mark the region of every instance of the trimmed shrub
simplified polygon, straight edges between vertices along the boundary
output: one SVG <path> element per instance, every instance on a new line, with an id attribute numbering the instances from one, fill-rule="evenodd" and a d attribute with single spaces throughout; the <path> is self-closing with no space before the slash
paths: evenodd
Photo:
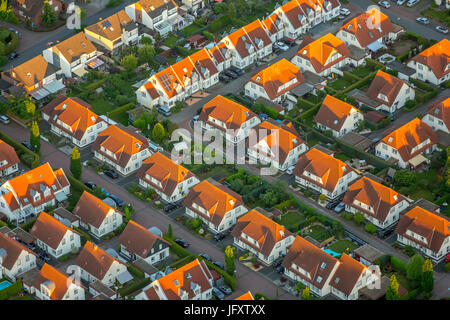
<path id="1" fill-rule="evenodd" d="M 421 292 L 422 294 L 422 290 L 419 286 L 419 288 L 412 290 L 403 296 L 399 298 L 401 299 L 399 300 L 412 300 L 417 297 Z"/>
<path id="2" fill-rule="evenodd" d="M 145 275 L 144 272 L 143 272 L 135 267 L 136 266 L 131 265 L 131 263 L 127 263 L 127 269 L 131 274 L 137 278 L 145 279 Z"/>
<path id="3" fill-rule="evenodd" d="M 370 223 L 367 223 L 365 227 L 365 231 L 371 234 L 376 234 L 377 232 L 377 230 L 374 224 Z"/>
<path id="4" fill-rule="evenodd" d="M 390 261 L 391 266 L 396 269 L 400 271 L 406 272 L 406 263 L 397 258 L 393 256 L 391 256 Z"/>
<path id="5" fill-rule="evenodd" d="M 135 104 L 134 102 L 130 102 L 130 103 L 124 105 L 108 113 L 109 117 L 109 118 L 113 119 L 113 120 L 118 118 L 129 110 L 134 108 Z"/>

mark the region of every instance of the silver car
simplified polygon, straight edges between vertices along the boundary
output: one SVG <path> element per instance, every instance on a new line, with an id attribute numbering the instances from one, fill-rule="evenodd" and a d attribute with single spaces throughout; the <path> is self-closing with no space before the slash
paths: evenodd
<path id="1" fill-rule="evenodd" d="M 448 32 L 448 28 L 441 26 L 437 26 L 436 29 L 437 31 L 442 33 L 447 34 Z"/>
<path id="2" fill-rule="evenodd" d="M 430 23 L 429 19 L 424 17 L 419 17 L 415 20 L 419 23 L 426 25 Z"/>

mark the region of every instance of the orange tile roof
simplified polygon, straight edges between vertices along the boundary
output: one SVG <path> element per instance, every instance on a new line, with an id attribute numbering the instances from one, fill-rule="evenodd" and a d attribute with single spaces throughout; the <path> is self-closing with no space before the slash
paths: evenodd
<path id="1" fill-rule="evenodd" d="M 314 121 L 337 131 L 340 131 L 346 120 L 348 116 L 350 116 L 351 112 L 360 112 L 360 110 L 349 104 L 345 102 L 330 95 L 327 95 L 323 101 L 321 106 L 314 118 Z"/>
<path id="2" fill-rule="evenodd" d="M 224 42 L 220 42 L 212 48 L 208 50 L 210 55 L 214 58 L 216 64 L 219 64 L 223 62 L 226 58 L 227 57 L 225 57 L 229 49 L 226 46 Z"/>
<path id="3" fill-rule="evenodd" d="M 57 44 L 51 48 L 54 53 L 59 53 L 70 63 L 79 58 L 83 53 L 88 55 L 93 53 L 97 51 L 96 47 L 87 38 L 83 32 L 79 32 L 73 36 Z"/>
<path id="4" fill-rule="evenodd" d="M 300 44 L 300 48 L 296 55 L 310 61 L 316 72 L 319 73 L 327 69 L 337 63 L 350 56 L 350 52 L 344 42 L 332 34 L 329 33 L 316 40 L 314 40 L 309 37 L 305 36 L 302 44 Z M 335 54 L 339 54 L 341 56 L 334 60 L 330 60 Z"/>
<path id="5" fill-rule="evenodd" d="M 156 80 L 159 83 L 168 97 L 171 98 L 178 94 L 182 90 L 184 90 L 184 86 L 183 80 L 179 78 L 172 66 L 170 66 L 154 75 L 155 79 L 156 79 L 154 85 L 156 85 Z M 185 61 L 182 63 L 186 63 Z"/>
<path id="6" fill-rule="evenodd" d="M 134 4 L 138 10 L 143 10 L 153 17 L 160 15 L 165 9 L 170 10 L 171 8 L 178 7 L 174 1 L 172 0 L 140 0 Z"/>
<path id="7" fill-rule="evenodd" d="M 50 290 L 50 298 L 53 300 L 59 300 L 63 299 L 65 294 L 66 294 L 70 284 L 75 283 L 75 281 L 70 279 L 69 276 L 48 264 L 46 262 L 41 269 L 38 276 L 33 283 L 33 287 L 40 291 L 41 289 L 41 284 L 47 284 L 47 286 Z"/>
<path id="8" fill-rule="evenodd" d="M 271 34 L 275 34 L 280 31 L 281 27 L 280 24 L 282 23 L 278 13 L 273 12 L 275 13 L 270 14 L 267 18 L 262 21 L 263 24 L 270 33 Z"/>
<path id="9" fill-rule="evenodd" d="M 212 59 L 211 56 L 208 51 L 204 48 L 190 55 L 189 58 L 192 63 L 195 67 L 200 76 L 204 79 L 208 79 L 205 75 L 206 70 L 210 71 L 209 72 L 209 77 L 210 77 L 219 72 Z"/>
<path id="10" fill-rule="evenodd" d="M 172 195 L 179 183 L 185 181 L 194 176 L 194 174 L 184 167 L 161 153 L 157 152 L 152 155 L 144 161 L 143 161 L 141 169 L 138 171 L 137 176 L 153 187 L 162 192 L 168 196 Z M 162 183 L 161 186 L 157 185 L 147 178 L 147 174 Z"/>
<path id="11" fill-rule="evenodd" d="M 243 203 L 241 196 L 222 185 L 215 185 L 205 179 L 198 184 L 191 188 L 183 203 L 185 207 L 195 212 L 204 218 L 211 221 L 214 225 L 218 226 L 225 217 L 226 213 L 244 204 Z M 194 207 L 193 204 L 195 204 L 207 211 L 207 214 L 205 214 Z"/>
<path id="12" fill-rule="evenodd" d="M 435 214 L 420 207 L 416 206 L 401 217 L 399 222 L 395 230 L 396 233 L 417 243 L 437 253 L 441 248 L 445 240 L 450 237 L 450 222 L 448 217 L 441 215 Z M 409 230 L 425 238 L 427 242 L 421 241 L 407 234 L 408 229 Z"/>
<path id="13" fill-rule="evenodd" d="M 42 211 L 30 231 L 31 234 L 41 241 L 46 244 L 53 249 L 57 249 L 65 234 L 69 231 L 79 235 L 79 233 L 73 229 L 66 226 L 58 220 L 52 216 Z"/>
<path id="14" fill-rule="evenodd" d="M 144 86 L 144 87 L 150 95 L 153 100 L 158 99 L 160 96 L 159 92 L 157 90 L 151 81 L 148 81 Z"/>
<path id="15" fill-rule="evenodd" d="M 437 143 L 438 139 L 431 127 L 418 118 L 414 119 L 385 136 L 379 143 L 382 142 L 393 148 L 397 149 L 402 158 L 405 163 L 431 146 Z M 430 139 L 429 143 L 423 147 L 413 152 L 412 149 L 426 140 Z"/>
<path id="16" fill-rule="evenodd" d="M 409 86 L 407 82 L 381 70 L 378 70 L 367 91 L 366 96 L 383 104 L 390 106 L 394 103 L 403 85 Z M 382 94 L 387 97 L 387 101 L 386 101 L 377 95 Z M 412 88 L 409 89 L 413 90 Z"/>
<path id="17" fill-rule="evenodd" d="M 53 171 L 48 162 L 19 176 L 13 178 L 3 185 L 14 193 L 15 201 L 23 206 L 25 206 L 31 203 L 33 206 L 37 206 L 41 204 L 49 201 L 55 197 L 54 194 L 69 184 L 69 183 L 62 169 Z M 34 197 L 32 196 L 35 192 L 40 193 L 40 200 L 34 202 Z M 43 191 L 47 188 L 51 189 L 49 197 L 44 197 Z"/>
<path id="18" fill-rule="evenodd" d="M 425 65 L 431 68 L 437 79 L 440 79 L 449 73 L 450 73 L 450 68 L 448 67 L 450 63 L 450 40 L 446 38 L 430 47 L 426 49 L 411 59 L 417 62 Z"/>
<path id="19" fill-rule="evenodd" d="M 248 36 L 252 41 L 256 49 L 260 45 L 260 41 L 262 41 L 264 47 L 268 46 L 272 44 L 272 42 L 262 22 L 258 19 L 243 27 L 245 31 Z"/>
<path id="20" fill-rule="evenodd" d="M 444 97 L 429 107 L 427 114 L 428 114 L 439 119 L 443 121 L 446 127 L 450 130 L 450 98 L 448 97 Z"/>
<path id="21" fill-rule="evenodd" d="M 235 130 L 241 128 L 242 124 L 252 118 L 257 116 L 249 109 L 240 104 L 233 101 L 220 95 L 218 95 L 208 102 L 204 106 L 199 116 L 199 120 L 206 122 L 211 125 L 214 126 L 223 131 L 227 129 L 231 129 Z M 208 120 L 209 116 L 225 123 L 226 129 Z"/>
<path id="22" fill-rule="evenodd" d="M 277 243 L 292 235 L 292 233 L 283 226 L 275 222 L 256 210 L 253 209 L 238 219 L 231 233 L 234 237 L 245 243 L 261 253 L 265 256 L 268 257 Z M 258 242 L 258 247 L 253 243 L 243 238 L 242 234 L 245 234 Z"/>
<path id="23" fill-rule="evenodd" d="M 105 121 L 92 111 L 92 107 L 84 101 L 78 98 L 69 98 L 63 95 L 60 95 L 53 100 L 41 109 L 43 113 L 49 116 L 48 122 L 68 134 L 74 137 L 78 140 L 81 140 L 87 130 L 96 124 L 103 121 Z M 71 128 L 71 131 L 64 126 L 59 124 L 58 121 L 59 120 Z"/>
<path id="24" fill-rule="evenodd" d="M 249 290 L 248 292 L 247 292 L 240 296 L 234 299 L 235 300 L 255 300 L 253 296 Z"/>
<path id="25" fill-rule="evenodd" d="M 317 149 L 313 148 L 306 153 L 300 156 L 293 173 L 297 176 L 323 188 L 332 193 L 336 189 L 339 179 L 354 171 L 354 169 L 342 161 L 331 156 Z M 308 177 L 304 172 L 309 172 L 322 179 L 322 183 L 314 180 Z"/>
<path id="26" fill-rule="evenodd" d="M 361 46 L 361 47 L 365 48 L 372 43 L 394 31 L 394 27 L 393 25 L 387 16 L 376 8 L 372 8 L 367 11 L 352 19 L 348 22 L 343 25 L 339 30 L 345 31 L 354 35 Z"/>
<path id="27" fill-rule="evenodd" d="M 110 125 L 110 126 L 98 134 L 97 138 L 92 146 L 92 150 L 96 151 L 116 163 L 122 168 L 126 167 L 132 156 L 148 148 L 149 144 L 147 139 L 133 130 L 132 128 L 126 128 L 120 125 Z M 115 158 L 103 151 L 102 152 L 102 147 L 114 154 Z"/>
<path id="28" fill-rule="evenodd" d="M 130 18 L 125 12 L 125 10 L 122 10 L 97 23 L 90 25 L 84 29 L 94 33 L 111 41 L 115 41 L 121 38 L 124 29 L 127 24 L 133 22 Z"/>
<path id="29" fill-rule="evenodd" d="M 25 251 L 30 254 L 37 256 L 38 255 L 17 241 L 11 238 L 0 232 L 0 247 L 6 251 L 6 257 L 2 260 L 1 266 L 9 270 L 13 268 L 17 261 L 17 260 L 22 252 Z"/>
<path id="30" fill-rule="evenodd" d="M 239 29 L 228 35 L 227 37 L 242 59 L 243 59 L 250 55 L 249 50 L 252 46 L 255 50 L 252 40 L 250 38 L 243 27 Z M 223 40 L 225 43 L 229 40 Z"/>
<path id="31" fill-rule="evenodd" d="M 298 16 L 304 16 L 308 19 L 305 12 L 304 11 L 304 7 L 308 4 L 303 4 L 303 6 L 300 6 L 299 2 L 295 0 L 293 0 L 288 2 L 281 6 L 280 10 L 282 10 L 293 27 L 296 29 L 300 28 L 302 25 L 301 21 Z"/>
<path id="32" fill-rule="evenodd" d="M 5 160 L 5 164 L 1 165 L 0 166 L 0 171 L 4 170 L 20 162 L 19 158 L 16 153 L 14 148 L 2 140 L 0 140 L 0 165 Z"/>
<path id="33" fill-rule="evenodd" d="M 363 272 L 368 268 L 358 261 L 352 258 L 344 252 L 339 261 L 340 263 L 330 282 L 330 286 L 331 286 L 348 296 L 349 296 L 356 285 Z"/>
<path id="34" fill-rule="evenodd" d="M 119 212 L 104 202 L 100 199 L 88 192 L 84 191 L 72 212 L 74 215 L 78 216 L 83 223 L 91 225 L 95 227 L 95 228 L 99 228 L 103 222 L 108 215 L 112 209 L 112 212 Z"/>
<path id="35" fill-rule="evenodd" d="M 305 78 L 298 67 L 289 61 L 283 58 L 277 62 L 271 65 L 257 73 L 252 77 L 250 81 L 260 86 L 263 86 L 270 100 L 273 100 L 287 92 L 288 92 L 300 84 L 305 82 Z M 280 87 L 293 80 L 295 79 L 295 82 L 287 87 L 280 90 Z"/>

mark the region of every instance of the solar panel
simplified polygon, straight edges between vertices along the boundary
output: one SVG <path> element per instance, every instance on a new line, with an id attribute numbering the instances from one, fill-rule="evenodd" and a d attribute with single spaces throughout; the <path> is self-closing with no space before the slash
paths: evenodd
<path id="1" fill-rule="evenodd" d="M 112 26 L 110 22 L 107 20 L 105 21 L 103 21 L 102 24 L 103 28 L 108 28 Z"/>
<path id="2" fill-rule="evenodd" d="M 170 92 L 172 90 L 171 86 L 171 82 L 166 74 L 164 74 L 160 76 L 159 79 L 162 84 L 163 88 L 168 92 Z"/>

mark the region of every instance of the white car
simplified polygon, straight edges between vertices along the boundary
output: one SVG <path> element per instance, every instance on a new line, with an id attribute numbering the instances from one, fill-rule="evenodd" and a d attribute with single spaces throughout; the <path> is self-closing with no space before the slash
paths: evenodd
<path id="1" fill-rule="evenodd" d="M 446 34 L 448 33 L 448 28 L 441 26 L 437 26 L 435 29 L 439 32 Z"/>
<path id="2" fill-rule="evenodd" d="M 390 8 L 391 4 L 386 1 L 382 1 L 378 2 L 379 5 L 387 9 L 388 8 Z"/>
<path id="3" fill-rule="evenodd" d="M 397 5 L 401 6 L 402 5 L 407 1 L 405 0 L 398 0 L 397 3 Z"/>
<path id="4" fill-rule="evenodd" d="M 429 19 L 424 17 L 419 17 L 415 20 L 418 22 L 422 24 L 426 25 L 430 23 Z"/>
<path id="5" fill-rule="evenodd" d="M 410 7 L 411 7 L 418 3 L 420 0 L 410 0 L 407 2 L 407 6 Z"/>
<path id="6" fill-rule="evenodd" d="M 289 50 L 289 46 L 288 46 L 285 44 L 281 42 L 276 42 L 275 45 L 277 47 L 284 51 L 288 51 Z"/>
<path id="7" fill-rule="evenodd" d="M 350 10 L 349 10 L 346 8 L 341 8 L 340 10 L 340 14 L 346 16 L 350 15 L 351 14 Z"/>

